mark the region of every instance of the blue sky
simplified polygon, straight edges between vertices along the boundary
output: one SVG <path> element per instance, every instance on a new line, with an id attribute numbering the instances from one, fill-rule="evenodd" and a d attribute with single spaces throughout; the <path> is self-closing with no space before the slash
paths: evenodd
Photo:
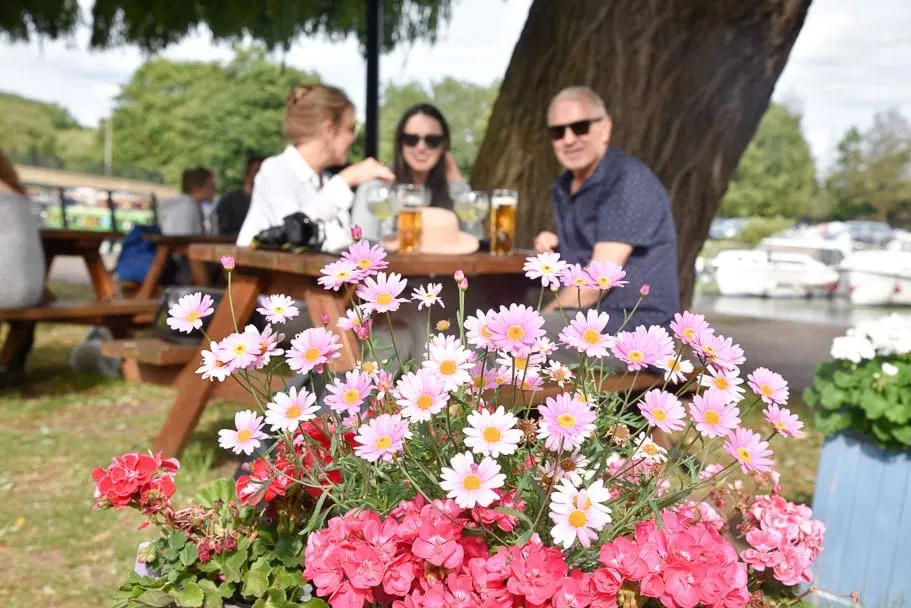
<path id="1" fill-rule="evenodd" d="M 775 93 L 775 98 L 798 104 L 804 115 L 804 130 L 821 168 L 829 165 L 835 143 L 848 126 L 868 126 L 875 112 L 897 107 L 911 119 L 911 0 L 815 0 Z M 132 46 L 100 52 L 87 51 L 87 31 L 79 31 L 72 40 L 22 44 L 0 43 L 0 89 L 60 104 L 69 109 L 83 124 L 94 125 L 109 112 L 119 88 L 143 61 L 143 55 Z M 453 18 L 435 46 L 420 44 L 395 50 L 381 60 L 381 77 L 384 82 L 425 81 L 445 75 L 485 84 L 503 76 L 526 16 L 531 0 L 454 0 Z M 364 65 L 354 40 L 333 44 L 319 40 L 300 40 L 283 59 L 289 64 L 319 72 L 325 80 L 344 88 L 361 106 L 364 95 Z M 176 59 L 228 59 L 232 53 L 225 45 L 214 45 L 203 31 L 168 49 L 163 55 Z"/>

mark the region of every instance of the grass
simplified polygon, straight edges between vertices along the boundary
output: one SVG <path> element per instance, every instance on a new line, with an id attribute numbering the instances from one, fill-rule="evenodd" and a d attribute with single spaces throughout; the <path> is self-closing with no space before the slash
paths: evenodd
<path id="1" fill-rule="evenodd" d="M 41 325 L 26 375 L 0 386 L 0 531 L 0 606 L 15 608 L 71 608 L 109 605 L 108 599 L 133 566 L 137 543 L 153 536 L 153 532 L 136 530 L 142 519 L 136 512 L 93 511 L 91 470 L 109 463 L 112 456 L 128 451 L 149 449 L 174 399 L 175 391 L 167 388 L 131 385 L 122 381 L 72 373 L 67 364 L 69 349 L 83 339 L 85 328 Z M 217 477 L 232 474 L 238 463 L 216 449 L 216 429 L 229 425 L 237 404 L 215 402 L 208 407 L 189 446 L 181 458 L 177 500 L 184 501 Z M 811 428 L 807 438 L 799 441 L 776 438 L 773 442 L 785 494 L 791 500 L 810 502 L 822 437 Z M 767 428 L 758 409 L 748 414 L 746 422 L 754 428 Z M 808 423 L 811 419 L 798 402 L 794 407 Z"/>

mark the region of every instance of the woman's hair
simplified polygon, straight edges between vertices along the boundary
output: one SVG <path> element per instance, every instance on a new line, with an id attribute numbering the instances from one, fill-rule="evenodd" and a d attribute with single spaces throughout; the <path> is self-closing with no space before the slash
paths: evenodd
<path id="1" fill-rule="evenodd" d="M 431 206 L 452 209 L 453 202 L 450 196 L 446 174 L 446 153 L 449 149 L 450 143 L 450 133 L 448 123 L 438 108 L 430 104 L 424 103 L 413 106 L 404 113 L 396 128 L 395 139 L 394 172 L 398 183 L 413 183 L 412 169 L 404 161 L 402 138 L 406 124 L 411 117 L 422 114 L 434 119 L 441 125 L 444 141 L 441 148 L 442 153 L 438 162 L 430 171 L 426 181 L 426 187 L 431 193 Z"/>
<path id="2" fill-rule="evenodd" d="M 4 182 L 8 187 L 21 194 L 25 195 L 26 191 L 20 182 L 16 171 L 11 161 L 0 151 L 0 181 Z"/>
<path id="3" fill-rule="evenodd" d="M 284 128 L 287 138 L 295 145 L 301 144 L 319 135 L 324 124 L 328 120 L 334 125 L 339 125 L 345 113 L 354 109 L 354 105 L 341 89 L 327 85 L 302 83 L 294 86 L 291 91 L 284 112 Z"/>

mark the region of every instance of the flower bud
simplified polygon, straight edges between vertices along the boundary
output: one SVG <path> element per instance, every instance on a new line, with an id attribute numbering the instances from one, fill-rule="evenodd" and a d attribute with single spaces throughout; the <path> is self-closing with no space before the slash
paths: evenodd
<path id="1" fill-rule="evenodd" d="M 330 316 L 326 313 L 322 313 L 320 318 L 321 322 L 324 326 L 328 325 L 330 321 Z"/>
<path id="2" fill-rule="evenodd" d="M 232 256 L 226 255 L 221 257 L 221 263 L 224 269 L 230 271 L 235 268 L 235 258 Z"/>
<path id="3" fill-rule="evenodd" d="M 439 321 L 436 324 L 436 329 L 439 331 L 445 331 L 449 329 L 450 327 L 450 321 L 444 319 Z"/>
<path id="4" fill-rule="evenodd" d="M 361 226 L 356 224 L 351 227 L 351 237 L 355 242 L 360 241 L 363 237 L 363 230 Z"/>
<path id="5" fill-rule="evenodd" d="M 649 284 L 643 284 L 641 288 L 640 289 L 640 296 L 644 297 L 650 294 L 650 288 Z"/>
<path id="6" fill-rule="evenodd" d="M 465 280 L 465 275 L 463 271 L 461 270 L 457 270 L 454 274 L 454 279 L 456 283 L 460 283 Z"/>

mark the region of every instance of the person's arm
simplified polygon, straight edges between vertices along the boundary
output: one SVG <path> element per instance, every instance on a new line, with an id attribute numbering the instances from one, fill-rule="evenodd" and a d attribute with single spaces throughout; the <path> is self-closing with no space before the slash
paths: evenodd
<path id="1" fill-rule="evenodd" d="M 571 287 L 564 287 L 558 293 L 556 298 L 545 306 L 543 310 L 555 310 L 561 308 L 575 308 L 580 307 L 584 309 L 594 307 L 599 298 L 600 290 Z M 633 250 L 633 246 L 627 243 L 617 242 L 598 242 L 593 249 L 592 261 L 611 261 L 621 266 L 625 264 Z"/>

